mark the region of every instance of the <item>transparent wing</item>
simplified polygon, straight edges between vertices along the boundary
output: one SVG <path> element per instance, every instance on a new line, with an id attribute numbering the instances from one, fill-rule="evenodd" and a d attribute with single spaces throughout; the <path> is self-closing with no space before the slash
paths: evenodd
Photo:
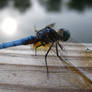
<path id="1" fill-rule="evenodd" d="M 64 65 L 68 67 L 68 69 L 72 69 L 73 71 L 77 73 L 81 76 L 82 76 L 82 78 L 88 83 L 92 81 L 86 76 L 85 76 L 83 72 L 81 72 L 79 68 L 82 67 L 89 67 L 89 65 L 92 65 L 92 62 L 89 61 L 92 61 L 92 52 L 89 47 L 91 46 L 89 45 L 79 43 L 71 38 L 71 39 L 68 43 L 66 42 L 60 42 L 61 46 L 61 47 L 58 45 L 59 58 L 61 62 L 63 62 Z M 57 58 L 56 45 L 54 45 L 49 54 L 48 59 L 48 64 L 51 60 L 51 62 L 55 61 L 54 63 L 59 61 L 57 60 L 56 56 Z M 53 27 L 56 25 L 53 23 L 46 26 L 47 27 Z M 42 48 L 42 53 L 40 54 L 45 55 L 47 51 L 45 49 L 45 53 L 43 49 Z M 62 46 L 64 49 L 61 49 Z M 49 63 L 48 65 L 50 65 Z"/>
<path id="2" fill-rule="evenodd" d="M 62 63 L 63 61 L 63 65 L 67 67 L 68 69 L 73 71 L 74 72 L 75 72 L 82 77 L 84 81 L 88 83 L 88 85 L 92 82 L 86 74 L 85 76 L 84 69 L 89 69 L 90 66 L 88 65 L 92 65 L 92 61 L 91 63 L 92 59 L 92 51 L 89 49 L 90 45 L 82 44 L 83 43 L 74 42 L 74 40 L 70 42 L 65 42 L 67 43 L 63 42 L 60 42 L 61 47 L 58 45 L 58 51 L 59 55 L 58 58 L 59 58 Z M 50 52 L 50 55 L 55 56 L 57 56 L 56 46 L 54 43 L 54 45 Z M 62 48 L 61 48 L 63 45 L 64 49 Z M 58 60 L 55 61 L 58 62 Z M 55 58 L 56 60 L 56 57 Z"/>
<path id="3" fill-rule="evenodd" d="M 46 26 L 47 27 L 51 27 L 51 28 L 55 27 L 56 23 L 53 23 Z"/>
<path id="4" fill-rule="evenodd" d="M 60 42 L 61 47 L 62 45 L 64 46 L 64 50 L 60 48 L 59 44 L 58 47 L 59 57 L 57 57 L 56 50 L 56 44 L 53 45 L 53 47 L 50 52 L 48 56 L 48 61 L 47 59 L 49 70 L 49 72 L 57 72 L 62 71 L 62 68 L 67 67 L 67 71 L 70 70 L 68 71 L 72 70 L 72 72 L 76 73 L 81 76 L 83 80 L 87 83 L 88 83 L 88 86 L 91 82 L 91 80 L 78 68 L 81 68 L 76 66 L 80 65 L 84 65 L 88 63 L 86 62 L 91 59 L 92 61 L 92 58 L 88 59 L 88 57 L 89 56 L 85 56 L 85 53 L 86 53 L 86 55 L 90 52 L 86 52 L 85 51 L 84 47 L 85 49 L 85 46 L 83 44 L 71 42 L 66 43 L 64 42 Z M 43 56 L 45 55 L 47 51 L 46 48 L 44 51 L 43 48 L 40 52 L 38 51 L 37 55 L 41 55 Z M 53 66 L 53 70 L 52 68 Z M 62 62 L 59 62 L 60 61 Z M 56 67 L 58 68 L 55 68 Z"/>
<path id="5" fill-rule="evenodd" d="M 45 27 L 49 27 L 54 28 L 56 24 L 57 23 L 52 23 L 48 25 L 41 29 L 39 29 L 41 30 L 45 28 Z M 36 34 L 39 30 L 37 30 L 36 26 L 35 25 L 34 30 L 36 32 Z"/>
<path id="6" fill-rule="evenodd" d="M 90 69 L 89 71 L 90 67 L 92 67 L 92 49 L 91 51 L 92 45 L 91 44 L 81 43 L 80 44 L 77 40 L 76 42 L 72 37 L 68 43 L 64 43 L 65 51 L 62 53 L 64 53 L 64 57 L 69 63 L 71 65 L 75 67 L 76 70 L 77 68 L 78 72 L 76 73 L 78 73 L 88 82 L 92 82 L 90 79 L 90 77 L 85 73 L 91 74 L 89 73 Z"/>

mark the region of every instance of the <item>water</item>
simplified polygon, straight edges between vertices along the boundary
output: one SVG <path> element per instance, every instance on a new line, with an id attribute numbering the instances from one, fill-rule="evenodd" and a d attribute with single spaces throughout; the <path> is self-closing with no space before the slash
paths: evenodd
<path id="1" fill-rule="evenodd" d="M 5 42 L 19 39 L 27 36 L 34 35 L 35 35 L 34 28 L 36 27 L 38 30 L 53 22 L 57 24 L 56 25 L 55 29 L 57 30 L 60 28 L 65 28 L 69 30 L 70 30 L 72 38 L 78 41 L 79 42 L 92 43 L 91 37 L 92 31 L 92 0 L 0 0 L 0 42 Z"/>

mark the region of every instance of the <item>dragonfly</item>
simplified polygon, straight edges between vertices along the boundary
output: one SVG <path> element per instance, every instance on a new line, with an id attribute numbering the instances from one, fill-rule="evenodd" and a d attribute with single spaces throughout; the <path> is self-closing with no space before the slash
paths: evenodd
<path id="1" fill-rule="evenodd" d="M 55 27 L 55 23 L 51 23 L 53 24 L 50 24 L 39 30 L 35 29 L 36 35 L 33 35 L 32 37 L 32 35 L 21 39 L 9 42 L 3 43 L 0 44 L 0 49 L 3 49 L 16 46 L 22 45 L 26 45 L 33 44 L 33 45 L 35 49 L 35 53 L 37 49 L 37 48 L 42 47 L 40 46 L 47 47 L 48 45 L 48 49 L 45 55 L 45 61 L 47 72 L 47 77 L 49 73 L 47 59 L 47 57 L 49 53 L 50 52 L 52 47 L 56 48 L 55 49 L 55 52 L 58 58 L 65 64 L 67 64 L 67 67 L 72 70 L 75 71 L 76 71 L 76 73 L 82 76 L 82 77 L 88 84 L 89 86 L 89 83 L 92 83 L 92 81 L 86 76 L 76 67 L 70 62 L 69 61 L 66 57 L 61 56 L 59 52 L 61 50 L 61 53 L 64 49 L 63 41 L 64 42 L 65 42 L 69 40 L 70 38 L 71 40 L 71 35 L 69 30 L 67 30 L 64 28 L 60 28 L 59 30 L 55 30 L 54 27 Z M 86 48 L 86 52 L 87 50 L 86 54 L 91 51 L 89 48 Z M 79 46 L 81 47 L 79 48 L 84 47 L 84 48 L 86 47 L 80 44 Z M 59 49 L 60 47 L 60 50 Z M 36 53 L 35 54 L 36 56 Z"/>
<path id="2" fill-rule="evenodd" d="M 62 51 L 63 47 L 64 46 L 60 44 L 60 41 L 66 41 L 70 38 L 70 34 L 69 30 L 68 30 L 61 28 L 57 31 L 54 29 L 55 23 L 51 23 L 53 24 L 50 24 L 46 26 L 40 30 L 35 29 L 36 35 L 34 36 L 30 36 L 17 40 L 9 42 L 3 43 L 0 44 L 0 49 L 3 49 L 16 46 L 23 45 L 33 44 L 35 49 L 35 53 L 36 51 L 36 49 L 42 46 L 44 47 L 49 46 L 49 47 L 45 55 L 45 62 L 47 70 L 47 75 L 49 71 L 48 72 L 47 57 L 52 47 L 55 46 L 56 50 L 56 54 L 58 58 L 59 57 L 60 58 L 58 49 L 58 45 Z"/>

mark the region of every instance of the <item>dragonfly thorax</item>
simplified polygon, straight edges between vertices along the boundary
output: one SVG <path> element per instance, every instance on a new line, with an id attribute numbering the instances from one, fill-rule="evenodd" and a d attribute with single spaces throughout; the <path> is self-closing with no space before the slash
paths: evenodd
<path id="1" fill-rule="evenodd" d="M 57 32 L 53 29 L 49 27 L 47 27 L 37 32 L 37 37 L 39 40 L 39 41 L 48 43 L 49 42 L 54 42 L 58 40 L 59 40 L 59 36 Z"/>

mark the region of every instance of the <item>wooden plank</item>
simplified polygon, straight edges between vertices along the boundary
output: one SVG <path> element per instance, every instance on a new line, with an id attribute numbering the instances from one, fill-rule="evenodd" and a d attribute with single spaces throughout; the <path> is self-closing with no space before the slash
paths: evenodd
<path id="1" fill-rule="evenodd" d="M 13 65 L 12 66 L 10 65 L 3 65 L 2 68 L 4 69 L 0 70 L 0 77 L 1 75 L 0 81 L 0 85 L 5 84 L 13 85 L 17 85 L 21 87 L 21 86 L 33 88 L 53 88 L 51 89 L 56 88 L 60 89 L 65 88 L 83 88 L 81 89 L 86 88 L 86 89 L 90 88 L 90 86 L 86 84 L 87 83 L 83 80 L 82 80 L 81 76 L 66 69 L 64 70 L 63 68 L 60 69 L 63 69 L 60 73 L 60 71 L 57 72 L 57 66 L 56 68 L 54 67 L 50 69 L 49 67 L 50 74 L 49 72 L 49 78 L 47 78 L 46 71 L 44 67 L 39 69 L 39 67 L 21 66 L 23 65 L 18 66 L 17 64 L 17 66 Z M 52 69 L 56 70 L 53 73 Z M 79 80 L 81 79 L 82 81 Z M 36 71 L 35 69 L 36 67 Z"/>
<path id="2" fill-rule="evenodd" d="M 35 91 L 40 92 L 44 90 L 45 88 L 45 91 L 48 90 L 50 91 L 54 89 L 59 91 L 61 89 L 67 89 L 71 90 L 70 92 L 74 89 L 84 89 L 88 90 L 92 88 L 92 84 L 88 81 L 88 84 L 84 77 L 79 74 L 74 71 L 76 70 L 71 71 L 70 69 L 66 67 L 66 65 L 57 58 L 55 53 L 51 52 L 48 58 L 49 74 L 49 78 L 47 77 L 45 64 L 44 59 L 44 54 L 47 52 L 43 51 L 38 51 L 37 56 L 34 55 L 34 51 L 33 48 L 30 47 L 32 46 L 19 46 L 17 47 L 10 48 L 8 49 L 0 50 L 0 77 L 1 75 L 0 82 L 1 87 L 0 89 L 5 88 L 10 88 L 12 91 L 12 87 L 17 90 L 30 89 L 32 90 L 30 91 Z M 67 52 L 63 52 L 64 58 L 67 58 L 72 65 L 80 70 L 84 76 L 86 76 L 91 82 L 92 80 L 92 73 L 91 75 L 92 69 L 91 70 L 92 64 L 92 52 L 86 52 L 85 46 L 83 47 L 77 44 L 73 43 L 66 43 L 65 42 L 64 47 L 66 51 Z M 91 48 L 92 46 L 91 44 L 86 44 L 85 43 L 86 47 Z M 18 85 L 17 87 L 15 86 Z M 31 48 L 31 50 L 29 49 Z M 90 67 L 90 71 L 89 69 Z M 27 91 L 29 92 L 29 90 Z M 33 90 L 32 89 L 33 87 Z M 38 91 L 37 90 L 38 88 Z"/>

